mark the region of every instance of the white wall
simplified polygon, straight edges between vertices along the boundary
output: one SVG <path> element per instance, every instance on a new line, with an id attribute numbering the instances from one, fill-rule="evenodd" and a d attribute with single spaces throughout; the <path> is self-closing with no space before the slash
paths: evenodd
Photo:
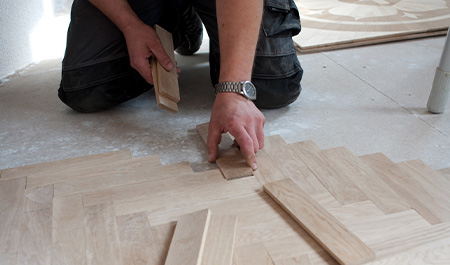
<path id="1" fill-rule="evenodd" d="M 0 78 L 13 74 L 16 70 L 20 69 L 34 62 L 54 58 L 63 57 L 65 42 L 65 36 L 69 20 L 68 14 L 72 0 L 0 0 L 0 27 L 1 31 L 0 44 Z"/>

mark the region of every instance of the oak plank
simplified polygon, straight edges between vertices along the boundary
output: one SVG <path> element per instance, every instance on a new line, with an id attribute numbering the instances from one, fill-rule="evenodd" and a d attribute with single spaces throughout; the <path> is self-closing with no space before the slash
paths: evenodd
<path id="1" fill-rule="evenodd" d="M 116 220 L 113 209 L 112 204 L 103 204 L 101 205 L 96 205 L 84 208 L 84 219 L 86 243 L 86 255 L 88 264 L 108 264 L 115 265 L 113 264 L 121 265 L 120 245 L 118 236 Z"/>
<path id="2" fill-rule="evenodd" d="M 258 151 L 257 156 L 258 166 L 257 170 L 254 171 L 254 175 L 258 180 L 261 184 L 269 183 L 275 181 L 283 179 L 287 177 L 278 166 L 272 159 L 265 149 L 263 149 Z"/>
<path id="3" fill-rule="evenodd" d="M 80 193 L 93 192 L 97 190 L 101 191 L 106 189 L 156 180 L 173 176 L 180 175 L 192 174 L 193 172 L 188 162 L 183 162 L 166 166 L 158 166 L 147 169 L 135 170 L 132 168 L 126 171 L 117 171 L 100 173 L 87 178 L 76 178 L 71 181 L 67 181 L 55 184 L 55 196 L 63 196 L 71 194 Z"/>
<path id="4" fill-rule="evenodd" d="M 8 257 L 11 262 L 12 256 L 17 256 L 20 238 L 20 221 L 25 204 L 24 197 L 26 178 L 17 178 L 0 182 L 0 252 L 0 256 Z"/>
<path id="5" fill-rule="evenodd" d="M 66 182 L 71 183 L 78 180 L 94 179 L 108 174 L 126 172 L 131 172 L 151 170 L 161 165 L 161 163 L 158 156 L 149 156 L 147 157 L 143 157 L 111 162 L 98 165 L 73 168 L 69 168 L 64 171 L 49 172 L 45 174 L 38 173 L 34 175 L 29 176 L 27 180 L 27 189 L 32 189 L 38 187 L 54 184 L 57 184 Z M 57 196 L 58 192 L 56 192 Z"/>
<path id="6" fill-rule="evenodd" d="M 265 138 L 265 149 L 271 157 L 275 164 L 279 166 L 284 175 L 291 179 L 298 184 L 309 194 L 323 193 L 328 191 L 325 187 L 319 180 L 291 147 L 278 135 L 270 136 Z"/>
<path id="7" fill-rule="evenodd" d="M 308 255 L 307 254 L 296 257 L 294 257 L 281 260 L 275 261 L 275 265 L 312 265 Z"/>
<path id="8" fill-rule="evenodd" d="M 353 224 L 354 223 L 363 222 L 367 219 L 379 217 L 385 215 L 372 201 L 368 200 L 367 201 L 359 202 L 336 207 L 330 207 L 326 209 L 338 220 L 345 225 Z"/>
<path id="9" fill-rule="evenodd" d="M 371 169 L 365 164 L 349 150 L 343 147 L 339 147 L 321 151 L 322 156 L 334 170 L 335 176 L 341 179 L 348 178 L 376 205 L 386 214 L 404 211 L 411 209 L 411 206 L 388 185 Z"/>
<path id="10" fill-rule="evenodd" d="M 25 198 L 25 207 L 24 212 L 29 212 L 42 210 L 47 209 L 51 209 L 53 205 L 54 190 L 54 186 L 52 185 L 47 185 L 49 186 L 44 186 L 29 190 L 25 190 L 24 194 Z"/>
<path id="11" fill-rule="evenodd" d="M 157 78 L 159 87 L 158 88 L 158 93 L 163 97 L 175 103 L 179 102 L 180 98 L 178 83 L 177 71 L 176 67 L 170 71 L 166 71 L 162 65 L 158 61 L 157 68 L 158 76 Z M 172 34 L 164 29 L 158 25 L 155 25 L 155 30 L 158 36 L 165 51 L 172 61 L 175 63 L 175 58 L 173 42 L 172 38 Z"/>
<path id="12" fill-rule="evenodd" d="M 157 265 L 164 265 L 170 246 L 174 233 L 176 225 L 176 221 L 172 222 L 171 222 L 164 224 L 153 226 L 151 227 L 153 232 L 155 235 L 159 244 L 160 252 L 162 259 L 160 263 L 154 264 Z"/>
<path id="13" fill-rule="evenodd" d="M 85 265 L 87 264 L 85 235 L 82 196 L 79 194 L 63 197 L 57 197 L 53 199 L 52 224 L 52 264 L 78 264 Z"/>
<path id="14" fill-rule="evenodd" d="M 120 243 L 120 251 L 122 258 L 122 264 L 133 265 L 142 265 L 153 264 L 151 265 L 163 264 L 165 257 L 163 255 L 161 247 L 155 234 L 148 221 L 147 213 L 143 212 L 117 217 L 117 224 Z"/>
<path id="15" fill-rule="evenodd" d="M 287 211 L 291 214 L 291 216 L 323 246 L 334 258 L 342 264 L 360 264 L 375 259 L 375 253 L 341 223 L 315 201 L 308 196 L 305 192 L 290 179 L 286 179 L 264 185 L 264 190 Z"/>
<path id="16" fill-rule="evenodd" d="M 324 158 L 323 155 L 316 145 L 310 141 L 291 144 L 290 145 L 300 158 L 328 190 L 336 199 L 340 204 L 348 204 L 367 200 L 367 196 L 348 178 L 339 178 L 334 170 L 327 162 Z"/>
<path id="17" fill-rule="evenodd" d="M 46 208 L 24 213 L 21 219 L 21 229 L 20 244 L 18 254 L 17 264 L 39 264 L 46 265 L 51 264 L 52 258 L 51 259 L 52 247 L 52 208 Z"/>
<path id="18" fill-rule="evenodd" d="M 205 245 L 205 241 L 209 225 L 210 217 L 210 213 L 209 209 L 196 212 L 182 216 L 178 219 L 174 234 L 166 260 L 165 265 L 177 265 L 181 264 L 188 265 L 200 265 Z"/>
<path id="19" fill-rule="evenodd" d="M 82 167 L 87 167 L 99 165 L 116 161 L 131 159 L 131 153 L 129 149 L 125 150 L 115 151 L 104 153 L 98 154 L 67 159 L 62 160 L 43 163 L 36 164 L 13 168 L 6 169 L 2 170 L 2 176 L 0 180 L 4 180 L 23 177 L 43 175 L 50 174 L 50 173 L 54 174 L 64 172 Z"/>
<path id="20" fill-rule="evenodd" d="M 206 238 L 204 251 L 201 263 L 201 265 L 231 265 L 233 256 L 237 225 L 237 216 L 226 215 L 222 216 L 216 215 L 211 215 L 207 234 Z"/>
<path id="21" fill-rule="evenodd" d="M 450 202 L 438 194 L 437 190 L 432 185 L 425 181 L 421 181 L 416 175 L 410 175 L 405 172 L 384 155 L 379 153 L 359 157 L 359 158 L 377 172 L 379 177 L 395 190 L 404 200 L 424 218 L 431 224 L 437 224 L 450 220 L 450 210 L 449 208 Z"/>
<path id="22" fill-rule="evenodd" d="M 233 141 L 229 134 L 226 133 L 222 135 L 221 141 L 219 145 L 219 154 L 216 160 L 216 163 L 225 178 L 230 180 L 233 179 L 251 176 L 254 174 L 252 169 L 247 163 L 239 149 L 235 146 Z M 197 130 L 206 146 L 209 124 L 209 122 L 203 124 L 197 125 Z"/>
<path id="23" fill-rule="evenodd" d="M 438 170 L 438 172 L 445 176 L 449 179 L 450 179 L 450 167 L 448 168 L 443 168 Z"/>

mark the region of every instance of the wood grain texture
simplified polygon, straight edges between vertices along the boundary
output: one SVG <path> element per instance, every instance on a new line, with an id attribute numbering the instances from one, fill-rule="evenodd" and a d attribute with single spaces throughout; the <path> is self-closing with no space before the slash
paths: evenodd
<path id="1" fill-rule="evenodd" d="M 273 262 L 276 264 L 274 265 L 312 265 L 312 264 L 308 256 L 309 255 L 301 255 L 303 256 L 294 257 L 277 261 Z"/>
<path id="2" fill-rule="evenodd" d="M 47 185 L 49 186 L 44 186 L 34 189 L 29 190 L 25 190 L 24 194 L 25 200 L 25 207 L 24 211 L 27 212 L 37 211 L 45 209 L 51 209 L 53 205 L 54 190 L 54 186 L 52 185 Z"/>
<path id="3" fill-rule="evenodd" d="M 87 207 L 84 210 L 84 220 L 86 243 L 86 248 L 87 264 L 103 264 L 120 265 L 121 263 L 120 246 L 117 229 L 116 221 L 112 204 L 104 204 Z"/>
<path id="4" fill-rule="evenodd" d="M 21 216 L 24 208 L 24 190 L 26 179 L 24 178 L 19 178 L 15 179 L 12 179 L 0 182 L 0 255 L 5 257 L 8 256 L 10 261 L 11 255 L 17 256 L 17 252 L 19 247 L 20 223 Z"/>
<path id="5" fill-rule="evenodd" d="M 5 180 L 15 178 L 34 176 L 42 176 L 50 173 L 53 174 L 66 172 L 71 169 L 76 169 L 82 167 L 88 167 L 111 162 L 123 160 L 131 159 L 131 154 L 130 150 L 122 150 L 120 151 L 116 151 L 80 157 L 73 158 L 62 160 L 36 164 L 2 170 L 2 176 L 0 180 Z"/>
<path id="6" fill-rule="evenodd" d="M 84 226 L 84 211 L 82 203 L 82 196 L 79 194 L 75 195 L 54 198 L 53 203 L 52 230 L 52 264 L 79 264 L 83 265 L 87 264 L 86 251 L 85 231 Z"/>
<path id="7" fill-rule="evenodd" d="M 178 79 L 176 67 L 170 71 L 166 71 L 162 65 L 158 62 L 157 66 L 158 76 L 158 91 L 160 95 L 169 100 L 176 103 L 179 102 L 180 98 L 178 83 Z M 172 34 L 161 27 L 155 24 L 155 30 L 158 36 L 165 51 L 175 65 L 174 45 L 173 45 Z"/>
<path id="8" fill-rule="evenodd" d="M 296 152 L 299 157 L 308 167 L 333 196 L 342 204 L 348 204 L 367 200 L 367 196 L 348 178 L 338 178 L 335 171 L 327 162 L 322 155 L 322 154 L 318 149 L 316 145 L 309 142 L 302 142 L 291 144 L 291 148 Z"/>
<path id="9" fill-rule="evenodd" d="M 51 264 L 52 260 L 52 208 L 47 208 L 24 213 L 21 219 L 20 244 L 18 254 L 17 264 L 39 264 L 46 265 Z"/>
<path id="10" fill-rule="evenodd" d="M 76 178 L 71 181 L 67 181 L 55 184 L 55 196 L 63 196 L 78 193 L 83 193 L 103 190 L 111 188 L 129 185 L 166 178 L 179 175 L 194 174 L 188 162 L 183 162 L 166 166 L 159 166 L 143 170 L 130 168 L 129 171 L 114 171 L 106 172 L 87 178 Z"/>
<path id="11" fill-rule="evenodd" d="M 441 168 L 443 169 L 439 169 L 438 172 L 443 175 L 447 177 L 449 180 L 450 178 L 450 168 Z"/>
<path id="12" fill-rule="evenodd" d="M 258 167 L 256 171 L 254 171 L 254 175 L 258 180 L 261 184 L 269 183 L 272 182 L 286 178 L 286 177 L 278 165 L 277 165 L 266 151 L 267 150 L 263 149 L 259 151 L 258 151 L 256 155 L 257 155 Z"/>
<path id="13" fill-rule="evenodd" d="M 394 213 L 411 209 L 410 205 L 406 203 L 403 199 L 371 169 L 358 158 L 349 150 L 343 147 L 342 147 L 323 150 L 321 153 L 326 161 L 334 170 L 336 176 L 340 179 L 348 178 L 376 205 L 386 214 Z"/>
<path id="14" fill-rule="evenodd" d="M 147 213 L 141 212 L 130 215 L 117 217 L 117 224 L 120 242 L 120 251 L 122 258 L 122 264 L 133 265 L 144 265 L 151 264 L 155 265 L 164 264 L 165 257 L 162 252 L 162 248 L 153 230 L 150 226 L 147 215 Z"/>
<path id="15" fill-rule="evenodd" d="M 364 220 L 376 217 L 385 216 L 385 215 L 372 201 L 368 200 L 367 201 L 359 202 L 336 207 L 331 207 L 327 208 L 328 213 L 329 212 L 341 222 L 346 225 L 352 224 L 356 222 L 364 222 Z"/>
<path id="16" fill-rule="evenodd" d="M 257 244 L 249 245 L 241 247 L 236 249 L 236 253 L 234 257 L 234 261 L 235 265 L 274 265 L 274 264 L 269 254 L 262 243 Z"/>
<path id="17" fill-rule="evenodd" d="M 234 250 L 235 241 L 237 225 L 237 216 L 227 216 L 211 215 L 207 234 L 206 238 L 204 251 L 201 263 L 201 265 L 232 265 L 232 261 Z"/>
<path id="18" fill-rule="evenodd" d="M 181 216 L 178 220 L 166 260 L 165 265 L 177 265 L 181 264 L 188 265 L 200 265 L 205 245 L 205 241 L 209 225 L 210 217 L 210 213 L 209 208 L 201 211 L 195 212 L 187 215 Z"/>
<path id="19" fill-rule="evenodd" d="M 251 176 L 254 174 L 252 168 L 248 165 L 239 149 L 235 146 L 233 141 L 228 134 L 222 134 L 221 142 L 219 145 L 219 154 L 216 160 L 216 163 L 225 178 L 230 180 L 233 179 Z M 197 125 L 197 130 L 206 146 L 209 124 L 208 122 L 203 124 Z"/>
<path id="20" fill-rule="evenodd" d="M 143 171 L 151 170 L 156 167 L 161 166 L 161 163 L 158 156 L 147 156 L 149 157 L 136 158 L 119 161 L 115 161 L 98 165 L 74 168 L 68 168 L 63 171 L 48 172 L 47 174 L 37 174 L 29 176 L 27 180 L 27 189 L 31 189 L 48 185 L 67 182 L 72 183 L 76 182 L 77 180 L 84 181 L 111 174 L 116 173 Z"/>
<path id="21" fill-rule="evenodd" d="M 287 179 L 263 185 L 265 190 L 275 200 L 306 230 L 337 260 L 342 264 L 361 264 L 374 259 L 375 255 L 372 250 L 359 239 L 341 223 L 311 198 L 299 187 L 291 180 Z"/>
<path id="22" fill-rule="evenodd" d="M 325 187 L 307 166 L 294 151 L 279 135 L 273 135 L 265 138 L 265 149 L 271 157 L 275 164 L 281 169 L 285 176 L 291 179 L 298 184 L 301 185 L 302 189 L 309 194 L 322 193 L 328 191 Z"/>
<path id="23" fill-rule="evenodd" d="M 446 199 L 442 197 L 432 185 L 425 181 L 423 181 L 416 175 L 409 175 L 400 168 L 384 155 L 380 153 L 378 153 L 360 157 L 364 162 L 377 172 L 379 177 L 395 190 L 403 199 L 425 219 L 432 224 L 437 224 L 449 220 L 450 216 L 450 211 L 447 209 L 450 204 Z"/>
<path id="24" fill-rule="evenodd" d="M 160 254 L 163 258 L 159 264 L 154 264 L 157 265 L 164 265 L 170 246 L 174 233 L 176 226 L 176 221 L 168 223 L 151 227 L 153 232 L 155 235 L 158 241 L 159 245 L 161 251 Z"/>

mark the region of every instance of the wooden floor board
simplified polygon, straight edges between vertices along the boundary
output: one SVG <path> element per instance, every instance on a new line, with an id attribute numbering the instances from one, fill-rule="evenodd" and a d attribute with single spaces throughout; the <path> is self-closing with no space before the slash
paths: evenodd
<path id="1" fill-rule="evenodd" d="M 300 256 L 284 259 L 277 261 L 273 262 L 276 264 L 274 265 L 312 265 L 308 255 L 303 255 L 301 256 Z"/>
<path id="2" fill-rule="evenodd" d="M 367 219 L 371 219 L 373 218 L 385 216 L 385 215 L 372 201 L 368 200 L 367 201 L 359 202 L 342 206 L 334 207 L 330 207 L 326 210 L 331 213 L 334 217 L 344 224 L 349 225 L 354 223 L 363 222 Z"/>
<path id="3" fill-rule="evenodd" d="M 24 194 L 25 200 L 25 207 L 24 211 L 27 212 L 37 211 L 45 209 L 51 209 L 53 205 L 54 190 L 54 186 L 53 185 L 49 185 L 47 186 L 43 186 L 35 189 L 29 190 L 25 190 Z"/>
<path id="4" fill-rule="evenodd" d="M 438 170 L 438 172 L 445 176 L 449 179 L 450 179 L 450 167 L 448 168 L 443 168 Z"/>
<path id="5" fill-rule="evenodd" d="M 86 251 L 85 231 L 84 226 L 84 211 L 82 203 L 82 196 L 79 194 L 70 196 L 54 198 L 53 202 L 52 229 L 52 264 L 79 264 L 83 265 L 87 264 Z"/>
<path id="6" fill-rule="evenodd" d="M 165 265 L 177 265 L 181 264 L 188 265 L 200 265 L 204 251 L 205 243 L 210 221 L 210 213 L 209 208 L 201 211 L 196 212 L 180 217 L 177 223 L 173 237 L 166 260 Z"/>
<path id="7" fill-rule="evenodd" d="M 336 259 L 342 264 L 361 264 L 372 260 L 376 257 L 372 250 L 329 213 L 316 202 L 312 199 L 299 187 L 290 180 L 286 179 L 284 180 L 275 182 L 264 185 L 265 191 L 275 200 L 306 230 Z"/>
<path id="8" fill-rule="evenodd" d="M 236 249 L 236 253 L 234 257 L 234 263 L 237 265 L 274 265 L 274 264 L 269 254 L 265 248 L 263 244 L 259 243 L 259 244 L 248 245 Z"/>
<path id="9" fill-rule="evenodd" d="M 328 190 L 341 204 L 348 204 L 367 200 L 367 196 L 352 182 L 347 178 L 338 178 L 335 171 L 325 160 L 320 150 L 317 150 L 317 146 L 314 145 L 310 142 L 302 142 L 291 144 L 292 148 L 300 158 Z"/>
<path id="10" fill-rule="evenodd" d="M 55 174 L 57 172 L 65 172 L 71 169 L 76 169 L 82 167 L 98 166 L 99 165 L 116 161 L 125 160 L 131 159 L 131 152 L 127 149 L 128 150 L 115 151 L 111 152 L 79 157 L 56 161 L 49 162 L 30 165 L 14 168 L 6 169 L 2 170 L 1 180 L 5 180 L 15 178 L 25 177 L 37 175 Z"/>
<path id="11" fill-rule="evenodd" d="M 450 204 L 447 200 L 438 194 L 436 192 L 432 185 L 424 181 L 422 181 L 415 175 L 409 175 L 400 168 L 381 153 L 372 154 L 360 157 L 364 162 L 377 172 L 379 176 L 401 196 L 405 201 L 428 221 L 432 224 L 437 224 L 449 220 L 450 216 L 450 212 L 448 208 Z"/>
<path id="12" fill-rule="evenodd" d="M 376 205 L 386 214 L 394 213 L 411 209 L 411 208 L 403 199 L 371 169 L 366 165 L 348 149 L 341 147 L 339 148 L 334 148 L 322 151 L 323 156 L 332 167 L 337 177 L 340 179 L 348 178 Z"/>
<path id="13" fill-rule="evenodd" d="M 232 265 L 232 257 L 233 259 L 235 241 L 237 224 L 237 217 L 234 215 L 211 215 L 210 220 L 209 226 L 205 241 L 205 246 L 203 255 L 201 265 Z"/>
<path id="14" fill-rule="evenodd" d="M 129 171 L 121 171 L 105 172 L 89 177 L 75 178 L 69 181 L 66 181 L 54 184 L 55 190 L 55 196 L 64 196 L 77 193 L 93 192 L 97 190 L 101 191 L 106 189 L 123 186 L 140 183 L 176 176 L 191 174 L 194 174 L 188 162 L 182 162 L 166 166 L 158 166 L 151 169 L 137 170 L 130 168 Z"/>
<path id="15" fill-rule="evenodd" d="M 267 150 L 263 149 L 259 151 L 258 151 L 257 155 L 258 167 L 256 171 L 254 171 L 254 175 L 258 180 L 261 184 L 263 184 L 279 180 L 286 178 L 286 177 L 278 165 L 277 165 L 266 151 Z"/>

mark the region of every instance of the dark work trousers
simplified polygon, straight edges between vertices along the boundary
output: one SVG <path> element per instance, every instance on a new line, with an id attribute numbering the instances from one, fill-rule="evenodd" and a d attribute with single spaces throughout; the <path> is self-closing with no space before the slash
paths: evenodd
<path id="1" fill-rule="evenodd" d="M 112 22 L 87 0 L 74 0 L 72 8 L 70 25 L 68 31 L 66 50 L 62 65 L 62 77 L 58 95 L 63 102 L 76 111 L 89 113 L 104 110 L 140 95 L 152 88 L 130 65 L 126 44 L 123 34 Z M 252 76 L 252 81 L 257 89 L 257 95 L 256 106 L 260 108 L 277 108 L 285 106 L 295 101 L 301 92 L 300 82 L 303 72 L 297 57 L 292 37 L 300 32 L 300 23 L 298 11 L 293 0 L 265 0 L 263 19 L 258 41 Z M 215 0 L 151 0 L 129 0 L 132 8 L 143 22 L 151 26 L 157 23 L 172 33 L 175 47 L 180 44 L 182 33 L 179 29 L 181 14 L 187 5 L 192 5 L 200 17 L 207 30 L 210 40 L 210 74 L 213 85 L 218 82 L 220 67 L 220 58 L 217 22 L 215 7 Z"/>

